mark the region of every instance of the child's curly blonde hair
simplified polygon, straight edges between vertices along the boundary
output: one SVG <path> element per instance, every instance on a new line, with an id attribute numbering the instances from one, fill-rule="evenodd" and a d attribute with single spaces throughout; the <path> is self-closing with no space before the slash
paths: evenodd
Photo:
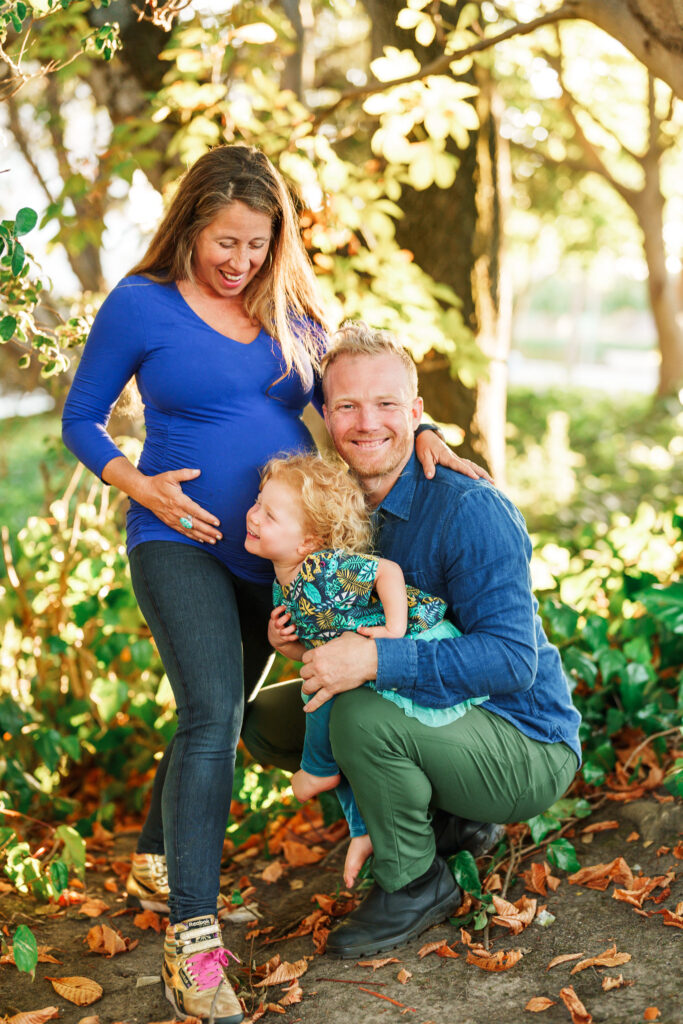
<path id="1" fill-rule="evenodd" d="M 288 485 L 300 499 L 307 526 L 320 538 L 324 549 L 342 549 L 353 554 L 372 551 L 372 527 L 363 491 L 341 462 L 334 463 L 319 454 L 302 454 L 272 458 L 261 470 L 261 489 L 269 479 L 275 479 Z"/>

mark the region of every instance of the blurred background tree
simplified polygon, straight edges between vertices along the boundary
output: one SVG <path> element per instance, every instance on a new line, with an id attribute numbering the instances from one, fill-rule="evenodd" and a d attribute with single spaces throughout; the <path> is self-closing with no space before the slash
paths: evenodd
<path id="1" fill-rule="evenodd" d="M 169 731 L 168 694 L 155 653 L 134 609 L 121 548 L 121 507 L 77 475 L 56 441 L 57 413 L 94 314 L 107 291 L 140 257 L 182 170 L 213 145 L 238 141 L 261 146 L 301 196 L 301 227 L 333 322 L 357 316 L 402 334 L 417 362 L 426 406 L 461 452 L 489 465 L 523 509 L 539 546 L 534 568 L 552 635 L 566 647 L 566 668 L 590 693 L 596 751 L 602 745 L 608 707 L 613 732 L 625 723 L 620 685 L 630 686 L 627 722 L 654 731 L 668 727 L 676 708 L 682 620 L 676 619 L 681 555 L 683 336 L 681 331 L 683 16 L 679 0 L 506 0 L 166 0 L 0 0 L 0 131 L 5 142 L 0 170 L 0 367 L 5 392 L 49 391 L 50 417 L 0 418 L 6 480 L 1 509 L 6 572 L 0 602 L 6 614 L 0 732 L 23 736 L 9 774 L 22 799 L 52 791 L 75 730 L 81 749 L 110 758 L 114 776 L 142 736 L 148 759 L 159 731 Z M 667 583 L 672 608 L 635 601 L 639 592 Z M 593 627 L 593 648 L 581 638 L 590 615 L 610 621 L 610 636 Z M 113 434 L 135 435 L 139 428 L 123 411 L 112 423 Z M 27 777 L 19 763 L 39 751 L 41 772 Z M 625 649 L 622 680 L 604 651 Z M 652 713 L 653 693 L 663 677 L 660 712 Z M 0 393 L 10 414 L 24 401 Z M 638 394 L 619 394 L 635 377 Z M 589 391 L 601 373 L 604 393 Z M 518 382 L 508 395 L 509 369 Z"/>

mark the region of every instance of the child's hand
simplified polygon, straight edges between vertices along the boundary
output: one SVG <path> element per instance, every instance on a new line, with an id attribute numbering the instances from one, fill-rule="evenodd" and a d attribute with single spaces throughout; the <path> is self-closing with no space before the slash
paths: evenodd
<path id="1" fill-rule="evenodd" d="M 359 873 L 362 867 L 373 852 L 373 846 L 368 834 L 351 838 L 347 852 L 344 869 L 344 880 L 347 887 L 352 888 L 355 884 Z"/>
<path id="2" fill-rule="evenodd" d="M 268 627 L 268 641 L 272 647 L 278 650 L 287 644 L 294 642 L 298 640 L 295 624 L 291 623 L 291 615 L 286 609 L 283 604 L 274 608 L 270 616 Z"/>
<path id="3" fill-rule="evenodd" d="M 357 632 L 363 636 L 373 638 L 402 638 L 405 634 L 405 629 L 401 631 L 392 629 L 386 626 L 366 627 L 358 627 Z"/>

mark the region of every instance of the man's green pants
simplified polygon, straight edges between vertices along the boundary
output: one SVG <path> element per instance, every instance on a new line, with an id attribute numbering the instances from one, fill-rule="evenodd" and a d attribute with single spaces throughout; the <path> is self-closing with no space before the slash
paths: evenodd
<path id="1" fill-rule="evenodd" d="M 576 754 L 564 743 L 546 744 L 529 738 L 504 719 L 479 705 L 454 722 L 437 728 L 424 725 L 368 687 L 360 687 L 337 696 L 329 724 L 334 756 L 352 787 L 374 847 L 373 875 L 385 891 L 395 891 L 426 872 L 435 857 L 435 836 L 430 824 L 432 811 L 437 807 L 459 816 L 483 822 L 507 823 L 524 820 L 544 811 L 567 790 L 578 768 Z M 249 751 L 260 760 L 292 770 L 297 769 L 304 724 L 298 680 L 293 684 L 264 689 L 251 707 L 243 735 Z"/>

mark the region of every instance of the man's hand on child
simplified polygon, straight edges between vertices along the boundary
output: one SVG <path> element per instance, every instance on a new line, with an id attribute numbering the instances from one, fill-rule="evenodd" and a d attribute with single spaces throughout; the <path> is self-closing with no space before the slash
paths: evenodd
<path id="1" fill-rule="evenodd" d="M 352 888 L 355 884 L 361 869 L 373 852 L 373 846 L 368 834 L 351 838 L 347 852 L 344 869 L 344 880 L 347 887 Z"/>
<path id="2" fill-rule="evenodd" d="M 365 682 L 377 677 L 377 648 L 374 640 L 349 632 L 320 646 L 306 651 L 303 656 L 303 662 L 300 673 L 303 680 L 302 691 L 312 697 L 303 710 L 308 713 L 315 710 L 325 702 L 340 693 L 360 686 Z"/>

